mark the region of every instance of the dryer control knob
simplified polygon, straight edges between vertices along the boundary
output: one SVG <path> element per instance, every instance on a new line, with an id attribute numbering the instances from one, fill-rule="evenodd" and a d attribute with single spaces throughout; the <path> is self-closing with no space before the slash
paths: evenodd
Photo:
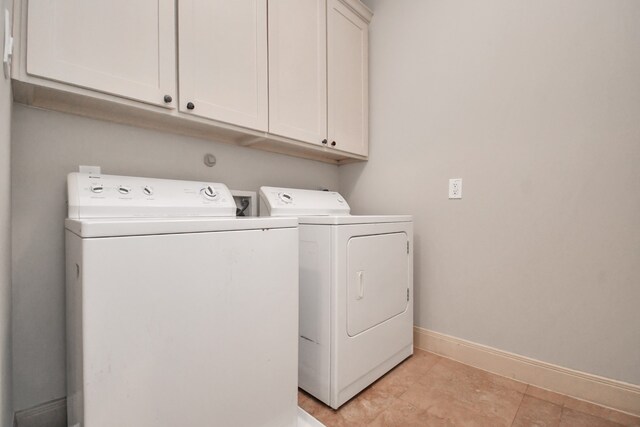
<path id="1" fill-rule="evenodd" d="M 150 196 L 153 195 L 153 188 L 149 186 L 144 186 L 142 191 L 146 196 Z"/>
<path id="2" fill-rule="evenodd" d="M 282 192 L 278 194 L 279 199 L 285 203 L 289 203 L 288 204 L 293 202 L 293 198 L 290 194 L 285 192 Z"/>
<path id="3" fill-rule="evenodd" d="M 218 198 L 219 194 L 212 186 L 207 186 L 201 190 L 201 194 L 203 195 L 205 199 L 210 200 L 214 200 Z"/>

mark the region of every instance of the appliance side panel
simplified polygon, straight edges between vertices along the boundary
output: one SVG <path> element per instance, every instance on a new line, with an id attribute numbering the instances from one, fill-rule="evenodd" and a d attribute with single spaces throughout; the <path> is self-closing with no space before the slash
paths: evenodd
<path id="1" fill-rule="evenodd" d="M 328 404 L 330 387 L 331 311 L 331 227 L 320 225 L 299 225 L 300 237 L 300 304 L 299 323 L 300 327 L 299 348 L 299 386 L 320 400 Z"/>
<path id="2" fill-rule="evenodd" d="M 84 404 L 83 393 L 83 335 L 82 320 L 83 306 L 82 299 L 83 295 L 82 288 L 83 282 L 82 278 L 83 272 L 83 241 L 79 236 L 67 230 L 65 234 L 66 269 L 66 333 L 67 417 L 69 426 L 84 426 L 83 408 Z"/>

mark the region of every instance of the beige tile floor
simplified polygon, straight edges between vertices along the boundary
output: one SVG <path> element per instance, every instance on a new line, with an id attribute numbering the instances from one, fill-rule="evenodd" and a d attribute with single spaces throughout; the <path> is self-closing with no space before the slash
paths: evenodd
<path id="1" fill-rule="evenodd" d="M 299 405 L 308 412 L 329 427 L 355 426 L 380 427 L 449 426 L 567 426 L 640 426 L 640 418 L 635 417 L 499 376 L 417 349 L 415 354 L 336 411 L 324 405 L 303 391 L 299 391 Z"/>

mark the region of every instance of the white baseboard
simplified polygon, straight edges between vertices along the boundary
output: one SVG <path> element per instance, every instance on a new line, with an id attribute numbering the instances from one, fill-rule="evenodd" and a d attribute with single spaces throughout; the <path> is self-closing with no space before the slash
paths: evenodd
<path id="1" fill-rule="evenodd" d="M 640 386 L 606 378 L 558 366 L 450 336 L 414 326 L 414 344 L 417 348 L 432 352 L 477 368 L 542 388 L 636 415 L 640 415 Z"/>
<path id="2" fill-rule="evenodd" d="M 39 405 L 35 407 L 19 411 L 15 413 L 14 423 L 14 427 L 67 427 L 67 419 L 66 398 L 56 399 L 56 400 Z"/>

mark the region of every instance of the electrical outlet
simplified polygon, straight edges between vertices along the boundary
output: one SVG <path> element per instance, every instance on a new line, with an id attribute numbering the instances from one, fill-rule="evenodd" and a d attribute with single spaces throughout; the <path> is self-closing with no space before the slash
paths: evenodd
<path id="1" fill-rule="evenodd" d="M 456 178 L 454 179 L 450 179 L 449 182 L 449 199 L 461 199 L 462 197 L 462 178 Z"/>
<path id="2" fill-rule="evenodd" d="M 237 208 L 237 213 L 243 212 L 241 216 L 254 216 L 254 217 L 258 215 L 257 206 L 257 193 L 252 191 L 248 191 L 230 190 L 236 204 Z"/>

